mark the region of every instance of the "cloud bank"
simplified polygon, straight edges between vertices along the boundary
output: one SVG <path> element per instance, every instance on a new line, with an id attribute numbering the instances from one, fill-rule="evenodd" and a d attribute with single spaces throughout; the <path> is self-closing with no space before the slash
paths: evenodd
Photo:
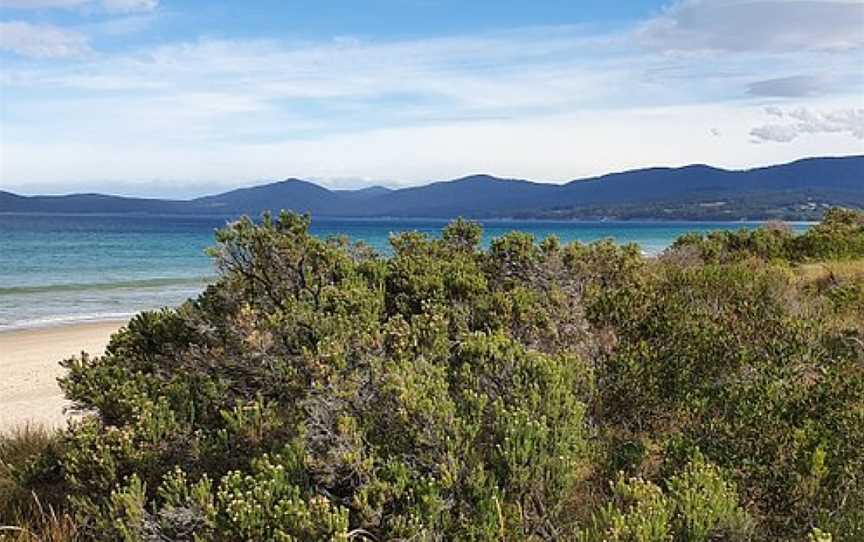
<path id="1" fill-rule="evenodd" d="M 672 5 L 660 16 L 643 25 L 639 34 L 645 44 L 666 52 L 720 51 L 735 52 L 780 52 L 792 50 L 847 50 L 861 47 L 864 43 L 862 24 L 864 20 L 864 2 L 855 1 L 807 0 L 684 0 Z"/>
<path id="2" fill-rule="evenodd" d="M 0 51 L 12 52 L 25 57 L 44 58 L 63 58 L 80 56 L 90 51 L 89 42 L 87 36 L 79 32 L 48 25 L 36 25 L 25 22 L 14 21 L 12 22 L 0 22 Z"/>
<path id="3" fill-rule="evenodd" d="M 768 124 L 751 129 L 750 135 L 757 141 L 766 141 L 778 143 L 787 143 L 805 135 L 832 134 L 847 134 L 859 140 L 864 140 L 864 108 L 856 109 L 844 109 L 827 112 L 814 111 L 804 107 L 787 111 L 776 108 L 769 109 L 765 112 L 786 122 Z"/>
<path id="4" fill-rule="evenodd" d="M 0 0 L 0 8 L 5 8 L 26 10 L 31 9 L 71 8 L 90 7 L 96 6 L 109 12 L 118 12 L 123 13 L 153 11 L 159 6 L 159 0 Z"/>
<path id="5" fill-rule="evenodd" d="M 633 24 L 601 29 L 579 26 L 526 28 L 411 39 L 338 38 L 309 41 L 200 37 L 107 50 L 81 27 L 56 27 L 9 21 L 13 32 L 0 32 L 0 48 L 10 53 L 0 79 L 5 101 L 3 144 L 0 148 L 0 186 L 105 179 L 238 183 L 292 176 L 332 179 L 358 177 L 415 183 L 480 171 L 538 179 L 563 180 L 625 168 L 705 162 L 727 167 L 749 167 L 822 154 L 862 154 L 861 130 L 864 42 L 852 29 L 864 2 L 692 0 L 673 4 L 656 17 Z M 114 12 L 158 8 L 156 1 L 112 0 Z M 15 3 L 67 9 L 85 4 L 84 0 L 47 0 Z"/>

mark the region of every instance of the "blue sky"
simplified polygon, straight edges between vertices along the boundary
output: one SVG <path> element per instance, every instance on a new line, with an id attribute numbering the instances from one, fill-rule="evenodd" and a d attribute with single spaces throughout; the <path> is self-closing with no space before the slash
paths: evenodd
<path id="1" fill-rule="evenodd" d="M 483 1 L 419 0 L 220 1 L 122 0 L 0 0 L 0 187 L 26 193 L 98 190 L 129 194 L 186 196 L 287 177 L 303 177 L 337 188 L 372 184 L 409 185 L 478 172 L 556 182 L 627 168 L 700 162 L 732 168 L 753 167 L 807 156 L 864 153 L 864 0 Z"/>

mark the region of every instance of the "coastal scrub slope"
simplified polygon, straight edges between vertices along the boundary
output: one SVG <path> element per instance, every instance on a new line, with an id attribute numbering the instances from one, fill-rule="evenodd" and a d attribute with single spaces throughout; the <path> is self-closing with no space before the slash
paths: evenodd
<path id="1" fill-rule="evenodd" d="M 33 532 L 44 532 L 46 507 L 66 522 L 57 527 L 70 540 L 575 540 L 579 541 L 862 540 L 864 529 L 864 213 L 836 210 L 800 237 L 778 224 L 757 230 L 684 237 L 658 259 L 644 258 L 636 245 L 561 243 L 516 232 L 497 239 L 484 251 L 478 224 L 455 220 L 436 239 L 411 231 L 392 236 L 393 257 L 383 258 L 364 245 L 309 235 L 309 218 L 293 214 L 238 220 L 219 232 L 212 252 L 221 275 L 203 294 L 176 309 L 142 313 L 112 338 L 104 356 L 67 359 L 62 388 L 85 417 L 51 438 L 37 437 L 24 453 L 15 435 L 0 439 L 0 515 Z"/>

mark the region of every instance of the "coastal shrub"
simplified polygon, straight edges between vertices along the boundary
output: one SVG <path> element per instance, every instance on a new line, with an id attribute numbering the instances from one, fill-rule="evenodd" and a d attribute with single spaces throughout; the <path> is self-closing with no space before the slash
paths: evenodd
<path id="1" fill-rule="evenodd" d="M 579 533 L 576 539 L 582 542 L 650 542 L 668 540 L 702 542 L 716 540 L 737 541 L 750 540 L 752 535 L 752 520 L 739 504 L 739 498 L 733 485 L 726 481 L 716 467 L 697 457 L 681 472 L 671 477 L 664 488 L 640 478 L 626 479 L 622 474 L 611 485 L 612 500 L 594 515 L 590 526 Z"/>
<path id="2" fill-rule="evenodd" d="M 781 223 L 770 223 L 758 228 L 752 229 L 742 228 L 736 231 L 728 230 L 715 231 L 705 235 L 695 233 L 687 234 L 676 240 L 670 248 L 670 252 L 675 252 L 694 249 L 704 262 L 713 263 L 725 263 L 737 261 L 751 257 L 755 257 L 766 260 L 787 259 L 793 256 L 792 243 L 795 238 L 790 228 Z"/>
<path id="3" fill-rule="evenodd" d="M 854 259 L 864 258 L 864 211 L 841 209 L 831 209 L 825 213 L 823 220 L 800 235 L 794 235 L 789 227 L 782 223 L 770 223 L 755 229 L 742 228 L 736 231 L 721 230 L 704 235 L 696 233 L 687 234 L 676 240 L 667 252 L 666 257 L 680 259 L 685 254 L 694 254 L 704 263 L 727 263 L 753 257 L 765 260 L 784 260 L 796 262 Z"/>
<path id="4" fill-rule="evenodd" d="M 220 541 L 246 540 L 290 542 L 309 540 L 348 541 L 348 509 L 332 504 L 329 499 L 319 495 L 304 495 L 305 491 L 293 483 L 292 461 L 280 456 L 270 457 L 266 455 L 254 460 L 248 475 L 238 471 L 229 472 L 219 482 L 218 490 L 206 475 L 193 484 L 189 483 L 185 472 L 178 468 L 166 475 L 157 490 L 155 502 L 149 503 L 147 486 L 135 474 L 112 492 L 109 498 L 90 513 L 90 529 L 106 539 L 130 542 L 141 540 L 197 540 Z"/>
<path id="5" fill-rule="evenodd" d="M 308 218 L 287 214 L 255 224 L 244 219 L 219 232 L 213 254 L 222 273 L 216 284 L 179 309 L 139 315 L 113 339 L 104 356 L 69 359 L 63 387 L 78 409 L 92 414 L 71 429 L 63 462 L 69 502 L 85 537 L 142 537 L 155 529 L 218 533 L 226 539 L 338 539 L 351 530 L 375 537 L 489 539 L 504 531 L 516 539 L 557 536 L 567 528 L 566 497 L 589 470 L 590 452 L 586 406 L 593 391 L 589 329 L 578 302 L 584 277 L 568 272 L 562 247 L 549 243 L 542 248 L 518 233 L 501 239 L 487 254 L 479 250 L 480 230 L 476 224 L 455 221 L 438 240 L 407 232 L 393 237 L 394 256 L 387 261 L 338 239 L 319 240 L 308 233 Z M 158 489 L 179 472 L 202 497 L 190 506 Z M 285 483 L 275 486 L 269 457 L 285 457 L 286 447 L 294 451 Z M 183 530 L 168 521 L 179 516 L 185 521 Z"/>
<path id="6" fill-rule="evenodd" d="M 864 419 L 859 401 L 864 395 L 860 340 L 833 325 L 830 312 L 795 295 L 794 281 L 786 269 L 741 263 L 665 269 L 657 278 L 643 308 L 631 313 L 638 318 L 610 322 L 617 331 L 618 348 L 598 366 L 599 414 L 613 446 L 606 473 L 621 469 L 651 477 L 666 477 L 687 449 L 700 449 L 708 460 L 731 472 L 743 495 L 764 518 L 764 527 L 787 536 L 821 516 L 854 514 L 849 499 L 857 502 L 863 490 L 857 474 L 864 459 Z M 625 459 L 620 454 L 626 449 L 635 450 Z"/>
<path id="7" fill-rule="evenodd" d="M 808 234 L 795 236 L 779 225 L 748 231 L 684 237 L 662 258 L 646 259 L 635 245 L 562 243 L 517 232 L 494 239 L 484 251 L 480 226 L 464 220 L 453 221 L 438 238 L 411 231 L 392 235 L 390 258 L 341 238 L 320 239 L 309 233 L 310 218 L 288 213 L 232 223 L 218 233 L 212 251 L 220 276 L 200 295 L 177 308 L 141 313 L 113 337 L 103 356 L 69 358 L 61 387 L 82 416 L 65 431 L 12 456 L 0 478 L 0 510 L 16 509 L 12 523 L 32 525 L 31 491 L 48 500 L 61 517 L 74 519 L 75 540 L 183 541 L 294 540 L 712 541 L 717 540 L 860 540 L 864 531 L 864 275 L 857 253 L 858 214 L 836 211 Z"/>
<path id="8" fill-rule="evenodd" d="M 829 260 L 859 258 L 864 257 L 864 212 L 844 209 L 832 209 L 827 211 L 822 222 L 814 226 L 805 234 L 793 240 L 793 250 L 804 258 L 814 260 Z"/>

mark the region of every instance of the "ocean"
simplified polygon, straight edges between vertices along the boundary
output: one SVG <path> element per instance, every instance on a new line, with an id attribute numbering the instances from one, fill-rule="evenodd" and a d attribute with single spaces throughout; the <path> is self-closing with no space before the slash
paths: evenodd
<path id="1" fill-rule="evenodd" d="M 153 216 L 0 214 L 0 330 L 123 318 L 143 310 L 176 305 L 198 293 L 215 275 L 215 269 L 204 250 L 213 244 L 214 231 L 225 224 L 229 218 L 208 216 Z M 586 242 L 609 238 L 621 243 L 636 242 L 646 254 L 658 254 L 683 233 L 758 226 L 754 223 L 702 222 L 582 222 L 493 220 L 483 222 L 486 243 L 493 238 L 514 230 L 527 231 L 539 240 L 553 234 L 566 243 L 575 240 Z M 353 240 L 363 240 L 384 255 L 389 252 L 388 239 L 390 233 L 413 230 L 437 236 L 447 220 L 422 219 L 329 219 L 313 219 L 312 232 L 319 236 L 346 235 Z M 808 226 L 796 223 L 795 228 L 802 232 Z"/>

